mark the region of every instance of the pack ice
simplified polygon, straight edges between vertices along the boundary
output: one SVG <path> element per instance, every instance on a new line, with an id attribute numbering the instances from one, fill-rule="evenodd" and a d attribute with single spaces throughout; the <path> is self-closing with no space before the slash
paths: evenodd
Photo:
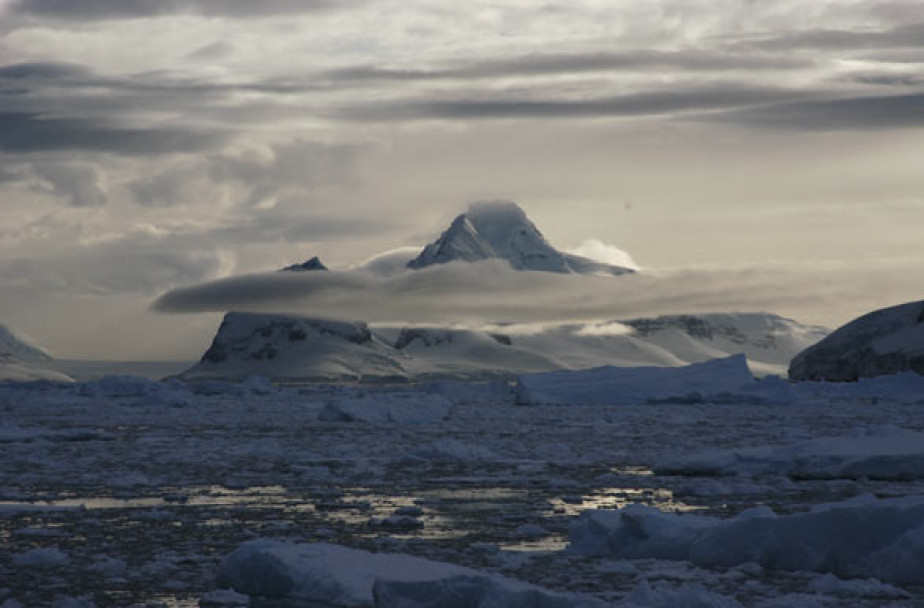
<path id="1" fill-rule="evenodd" d="M 673 513 L 638 504 L 618 510 L 587 510 L 570 528 L 570 552 L 581 555 L 638 559 L 647 558 L 689 561 L 701 567 L 730 567 L 751 562 L 777 570 L 827 572 L 843 577 L 871 577 L 902 584 L 924 585 L 924 499 L 918 496 L 900 499 L 882 500 L 868 496 L 843 502 L 817 506 L 808 512 L 777 516 L 767 507 L 756 507 L 727 520 L 685 513 Z"/>
<path id="2" fill-rule="evenodd" d="M 869 428 L 857 428 L 852 435 L 820 438 L 779 446 L 767 446 L 739 449 L 713 450 L 670 458 L 654 467 L 659 474 L 705 475 L 783 475 L 798 479 L 869 479 L 903 481 L 924 479 L 924 433 L 891 426 Z"/>
<path id="3" fill-rule="evenodd" d="M 603 608 L 605 604 L 593 598 L 575 594 L 559 593 L 511 579 L 459 566 L 403 554 L 374 553 L 326 543 L 301 544 L 261 539 L 245 543 L 222 561 L 219 571 L 219 584 L 231 586 L 235 591 L 254 596 L 302 600 L 343 607 L 434 608 L 470 608 L 502 606 L 510 608 Z"/>

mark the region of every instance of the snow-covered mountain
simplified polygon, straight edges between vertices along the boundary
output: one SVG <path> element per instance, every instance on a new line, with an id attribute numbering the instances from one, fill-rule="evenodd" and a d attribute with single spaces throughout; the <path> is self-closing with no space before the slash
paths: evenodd
<path id="1" fill-rule="evenodd" d="M 21 362 L 30 363 L 44 363 L 49 362 L 53 359 L 47 352 L 20 336 L 4 325 L 0 324 L 0 355 L 5 353 L 14 357 Z"/>
<path id="2" fill-rule="evenodd" d="M 679 366 L 745 352 L 755 375 L 784 374 L 791 356 L 826 335 L 826 330 L 768 314 L 732 314 L 692 315 L 629 320 L 600 325 L 564 325 L 525 334 L 513 326 L 509 332 L 417 327 L 397 328 L 369 328 L 366 324 L 336 322 L 283 315 L 227 313 L 212 344 L 199 363 L 181 375 L 189 379 L 223 378 L 241 379 L 256 373 L 280 380 L 324 380 L 335 381 L 511 378 L 517 374 L 562 369 L 585 369 L 603 365 L 634 366 Z"/>
<path id="3" fill-rule="evenodd" d="M 337 381 L 354 381 L 370 377 L 380 379 L 404 379 L 406 374 L 393 348 L 371 332 L 365 323 L 350 323 L 276 314 L 229 312 L 225 316 L 211 345 L 198 364 L 180 374 L 187 379 L 242 379 L 252 375 L 261 375 L 281 380 L 307 379 Z"/>
<path id="4" fill-rule="evenodd" d="M 798 380 L 851 381 L 861 378 L 892 374 L 902 371 L 913 371 L 924 375 L 924 301 L 917 301 L 875 311 L 862 316 L 839 328 L 825 339 L 810 347 L 793 358 L 789 370 L 790 378 Z"/>
<path id="5" fill-rule="evenodd" d="M 619 275 L 634 272 L 632 269 L 598 262 L 584 257 L 558 251 L 545 238 L 520 207 L 509 201 L 473 203 L 466 212 L 456 217 L 437 240 L 427 245 L 417 257 L 408 262 L 407 268 L 420 269 L 428 266 L 456 261 L 471 262 L 498 258 L 507 260 L 514 269 L 564 273 Z"/>

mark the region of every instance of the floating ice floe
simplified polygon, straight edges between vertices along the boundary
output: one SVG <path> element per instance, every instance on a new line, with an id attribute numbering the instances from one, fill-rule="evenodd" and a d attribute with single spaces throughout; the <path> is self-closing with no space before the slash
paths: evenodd
<path id="1" fill-rule="evenodd" d="M 579 371 L 565 370 L 519 376 L 517 384 L 517 402 L 526 405 L 600 404 L 605 405 L 628 405 L 655 402 L 694 402 L 792 403 L 797 398 L 791 386 L 779 378 L 767 378 L 761 381 L 756 380 L 749 369 L 745 355 L 734 356 L 678 367 L 618 367 L 608 366 Z"/>
<path id="2" fill-rule="evenodd" d="M 397 608 L 473 608 L 495 606 L 514 608 L 602 608 L 607 604 L 588 596 L 560 593 L 511 579 L 459 566 L 401 554 L 373 553 L 326 543 L 300 544 L 261 539 L 245 543 L 223 560 L 219 572 L 219 584 L 231 586 L 235 591 L 249 595 L 319 603 L 345 607 L 371 606 Z"/>
<path id="3" fill-rule="evenodd" d="M 867 497 L 819 506 L 809 512 L 778 516 L 767 507 L 756 507 L 730 519 L 664 512 L 644 505 L 631 505 L 619 510 L 588 510 L 571 526 L 569 551 L 573 554 L 619 558 L 687 560 L 700 567 L 730 567 L 747 563 L 756 563 L 768 569 L 830 573 L 843 577 L 870 577 L 898 584 L 924 585 L 924 497 L 883 500 Z"/>
<path id="4" fill-rule="evenodd" d="M 872 479 L 902 481 L 924 479 L 924 433 L 888 426 L 856 430 L 851 436 L 826 437 L 780 446 L 763 446 L 754 448 L 710 450 L 668 459 L 654 467 L 658 474 L 705 475 L 784 475 L 801 479 L 868 478 Z"/>
<path id="5" fill-rule="evenodd" d="M 389 393 L 362 393 L 354 396 L 335 399 L 327 402 L 319 414 L 319 421 L 348 422 L 358 421 L 370 423 L 393 423 L 413 425 L 422 425 L 436 423 L 448 417 L 452 404 L 443 396 L 430 393 L 415 392 Z"/>

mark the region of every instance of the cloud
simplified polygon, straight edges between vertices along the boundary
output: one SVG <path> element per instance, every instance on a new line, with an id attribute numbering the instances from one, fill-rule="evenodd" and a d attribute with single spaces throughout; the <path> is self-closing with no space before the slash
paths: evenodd
<path id="1" fill-rule="evenodd" d="M 15 64 L 0 66 L 0 79 L 65 79 L 79 76 L 86 77 L 92 74 L 91 70 L 77 64 L 62 62 L 27 62 Z"/>
<path id="2" fill-rule="evenodd" d="M 107 295 L 154 294 L 169 286 L 205 280 L 228 273 L 234 266 L 234 255 L 226 250 L 206 251 L 170 251 L 144 245 L 132 246 L 127 240 L 114 242 L 91 248 L 73 248 L 55 257 L 35 257 L 11 259 L 0 262 L 0 275 L 4 289 L 17 288 L 40 288 L 45 294 L 60 293 Z"/>
<path id="3" fill-rule="evenodd" d="M 572 254 L 588 258 L 600 262 L 617 266 L 639 270 L 640 266 L 636 263 L 629 253 L 613 245 L 608 244 L 596 239 L 588 239 L 576 247 L 567 249 L 566 252 Z"/>
<path id="4" fill-rule="evenodd" d="M 661 275 L 639 274 L 619 278 L 516 271 L 503 262 L 489 261 L 474 263 L 450 263 L 385 278 L 361 271 L 288 274 L 281 273 L 238 276 L 173 290 L 154 301 L 153 308 L 161 312 L 183 313 L 236 310 L 291 313 L 319 317 L 385 323 L 485 324 L 495 322 L 540 323 L 605 320 L 682 313 L 767 311 L 787 313 L 794 310 L 845 316 L 853 315 L 873 298 L 907 292 L 907 286 L 898 277 L 868 274 L 859 282 L 856 272 L 827 273 L 823 282 L 817 276 L 793 270 L 681 271 Z"/>
<path id="5" fill-rule="evenodd" d="M 904 95 L 872 96 L 796 102 L 743 109 L 712 115 L 706 119 L 762 128 L 807 131 L 826 131 L 916 128 L 924 127 L 924 92 Z"/>
<path id="6" fill-rule="evenodd" d="M 12 152 L 30 152 L 58 150 L 108 152 L 130 155 L 146 155 L 199 150 L 216 145 L 224 138 L 218 132 L 176 127 L 144 128 L 129 128 L 116 126 L 100 119 L 48 116 L 35 113 L 15 112 L 0 112 L 0 150 Z"/>
<path id="7" fill-rule="evenodd" d="M 593 72 L 671 70 L 690 72 L 718 72 L 734 70 L 783 70 L 809 68 L 815 64 L 812 60 L 785 55 L 749 52 L 745 53 L 723 52 L 692 48 L 679 51 L 668 51 L 645 49 L 611 52 L 602 51 L 581 53 L 539 53 L 505 58 L 437 66 L 429 68 L 419 67 L 382 67 L 374 64 L 344 67 L 321 74 L 322 78 L 344 83 L 370 81 L 422 81 L 456 79 L 476 79 L 564 74 L 577 74 Z"/>
<path id="8" fill-rule="evenodd" d="M 192 14 L 238 18 L 250 18 L 283 14 L 295 14 L 335 8 L 344 4 L 357 4 L 357 2 L 340 2 L 333 0 L 263 0 L 256 2 L 248 0 L 46 0 L 20 0 L 12 6 L 17 13 L 37 17 L 52 17 L 60 19 L 83 21 L 93 20 L 143 18 L 175 14 Z"/>
<path id="9" fill-rule="evenodd" d="M 724 84 L 691 86 L 606 97 L 591 97 L 575 99 L 543 98 L 520 98 L 510 94 L 491 92 L 483 98 L 460 99 L 458 94 L 442 98 L 403 99 L 372 104 L 348 106 L 334 111 L 333 115 L 347 120 L 366 121 L 400 121 L 438 119 L 474 120 L 485 119 L 553 119 L 658 115 L 697 111 L 730 109 L 744 106 L 804 98 L 807 93 L 769 86 Z"/>
<path id="10" fill-rule="evenodd" d="M 184 157 L 167 165 L 159 171 L 152 171 L 129 183 L 129 188 L 136 202 L 147 207 L 166 208 L 181 205 L 212 203 L 218 199 L 229 199 L 245 207 L 275 206 L 277 199 L 307 197 L 315 190 L 328 187 L 341 188 L 357 183 L 356 164 L 365 148 L 359 145 L 318 142 L 299 139 L 270 145 L 241 146 L 199 158 Z M 304 207 L 304 200 L 297 206 Z"/>
<path id="11" fill-rule="evenodd" d="M 741 43 L 743 47 L 792 52 L 796 50 L 847 50 L 916 47 L 924 47 L 924 22 L 911 22 L 882 30 L 860 29 L 811 29 L 774 35 Z M 916 14 L 920 18 L 920 10 Z"/>
<path id="12" fill-rule="evenodd" d="M 352 269 L 352 270 L 363 271 L 379 277 L 390 277 L 402 274 L 407 271 L 407 263 L 421 253 L 422 246 L 404 246 L 387 251 L 374 255 Z"/>
<path id="13" fill-rule="evenodd" d="M 69 205 L 75 207 L 95 207 L 105 205 L 109 199 L 104 183 L 103 177 L 98 167 L 90 163 L 76 161 L 68 162 L 37 163 L 32 166 L 37 177 L 50 185 L 51 190 Z"/>

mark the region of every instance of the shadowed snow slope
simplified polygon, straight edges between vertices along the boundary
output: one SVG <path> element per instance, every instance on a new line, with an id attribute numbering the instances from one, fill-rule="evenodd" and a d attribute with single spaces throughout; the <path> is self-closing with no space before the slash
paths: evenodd
<path id="1" fill-rule="evenodd" d="M 486 331 L 423 327 L 370 329 L 364 323 L 346 323 L 283 315 L 243 313 L 227 313 L 212 345 L 200 362 L 181 376 L 191 379 L 216 378 L 240 379 L 257 373 L 276 379 L 313 379 L 342 380 L 455 378 L 460 379 L 512 378 L 520 374 L 565 369 L 587 369 L 604 365 L 633 366 L 681 366 L 742 353 L 748 355 L 750 368 L 756 374 L 782 373 L 791 355 L 824 335 L 825 330 L 768 314 L 720 314 L 676 316 L 589 325 L 569 324 L 524 334 L 515 327 Z"/>
<path id="2" fill-rule="evenodd" d="M 854 381 L 862 377 L 872 377 L 910 370 L 924 374 L 924 301 L 918 301 L 871 312 L 839 328 L 828 337 L 802 352 L 793 359 L 789 369 L 790 378 L 797 380 Z"/>
<path id="3" fill-rule="evenodd" d="M 471 262 L 494 258 L 506 259 L 514 269 L 566 273 L 619 275 L 634 272 L 633 269 L 598 262 L 581 256 L 560 252 L 549 243 L 520 207 L 507 201 L 472 203 L 467 212 L 456 217 L 446 231 L 435 241 L 427 245 L 421 253 L 407 264 L 408 268 L 415 269 L 455 261 Z"/>

